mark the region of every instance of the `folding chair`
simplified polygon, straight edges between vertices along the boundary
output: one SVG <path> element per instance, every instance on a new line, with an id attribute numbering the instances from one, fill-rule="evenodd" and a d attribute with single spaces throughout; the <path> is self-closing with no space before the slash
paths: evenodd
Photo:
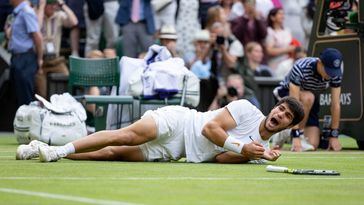
<path id="1" fill-rule="evenodd" d="M 86 104 L 96 104 L 95 117 L 95 127 L 96 131 L 102 130 L 106 128 L 106 117 L 107 109 L 109 104 L 117 104 L 118 109 L 117 116 L 118 121 L 118 125 L 121 125 L 121 117 L 122 113 L 119 110 L 119 105 L 128 105 L 129 107 L 130 121 L 133 121 L 133 101 L 134 101 L 132 96 L 124 96 L 118 95 L 120 74 L 119 69 L 119 58 L 117 57 L 113 58 L 99 59 L 82 58 L 70 56 L 69 60 L 70 68 L 70 72 L 68 85 L 68 89 L 71 94 L 74 94 L 75 88 L 84 87 L 85 88 L 92 86 L 105 87 L 103 86 L 109 87 L 116 86 L 117 90 L 116 96 L 107 96 L 105 95 L 101 96 L 83 95 L 81 98 L 85 100 Z"/>

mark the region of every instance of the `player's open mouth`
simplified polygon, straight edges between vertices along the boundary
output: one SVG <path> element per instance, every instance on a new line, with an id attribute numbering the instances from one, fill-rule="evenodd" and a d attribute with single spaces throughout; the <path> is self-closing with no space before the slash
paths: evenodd
<path id="1" fill-rule="evenodd" d="M 272 117 L 271 120 L 270 120 L 272 125 L 277 126 L 279 124 L 278 120 L 274 117 Z"/>

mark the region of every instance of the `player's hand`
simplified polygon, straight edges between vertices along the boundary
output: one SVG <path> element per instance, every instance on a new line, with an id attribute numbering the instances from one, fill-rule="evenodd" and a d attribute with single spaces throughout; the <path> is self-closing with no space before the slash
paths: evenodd
<path id="1" fill-rule="evenodd" d="M 266 150 L 264 153 L 262 158 L 263 158 L 270 161 L 276 161 L 281 155 L 279 148 L 279 146 L 275 146 L 274 148 L 270 150 Z"/>
<path id="2" fill-rule="evenodd" d="M 292 146 L 291 151 L 296 152 L 300 152 L 302 151 L 301 140 L 301 139 L 297 137 L 298 138 L 292 138 Z"/>
<path id="3" fill-rule="evenodd" d="M 243 149 L 241 154 L 244 156 L 248 157 L 250 159 L 254 159 L 254 160 L 262 158 L 263 155 L 265 150 L 262 144 L 261 144 L 257 142 L 253 141 L 253 142 L 244 145 Z"/>
<path id="4" fill-rule="evenodd" d="M 339 151 L 343 148 L 342 147 L 338 139 L 339 138 L 333 137 L 329 137 L 329 143 L 328 150 Z"/>

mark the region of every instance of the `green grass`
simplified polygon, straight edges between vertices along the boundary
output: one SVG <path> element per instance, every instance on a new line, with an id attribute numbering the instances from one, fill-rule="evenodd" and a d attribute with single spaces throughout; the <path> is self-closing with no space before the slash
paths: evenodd
<path id="1" fill-rule="evenodd" d="M 17 145 L 14 136 L 2 134 L 0 138 L 0 204 L 132 204 L 204 204 L 208 205 L 217 204 L 252 204 L 293 205 L 297 204 L 308 205 L 328 204 L 333 205 L 353 205 L 364 204 L 364 152 L 355 150 L 356 144 L 351 138 L 339 138 L 346 149 L 341 152 L 329 152 L 323 151 L 300 153 L 283 152 L 282 159 L 272 164 L 297 168 L 333 169 L 341 172 L 341 176 L 311 176 L 270 173 L 265 171 L 266 165 L 255 165 L 251 164 L 239 165 L 203 164 L 193 164 L 180 162 L 170 163 L 142 163 L 75 161 L 63 159 L 56 163 L 41 163 L 37 160 L 15 161 L 15 152 Z M 81 203 L 77 197 L 84 197 L 80 200 L 88 200 Z M 48 194 L 42 197 L 38 195 L 42 193 Z M 18 193 L 10 193 L 5 190 L 10 190 Z"/>

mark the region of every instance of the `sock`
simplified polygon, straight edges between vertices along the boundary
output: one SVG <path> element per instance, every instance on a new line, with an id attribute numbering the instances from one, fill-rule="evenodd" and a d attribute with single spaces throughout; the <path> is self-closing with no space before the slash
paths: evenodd
<path id="1" fill-rule="evenodd" d="M 71 143 L 67 143 L 66 145 L 62 146 L 56 147 L 56 151 L 58 155 L 62 157 L 66 157 L 67 155 L 75 153 L 75 149 L 73 144 Z"/>

